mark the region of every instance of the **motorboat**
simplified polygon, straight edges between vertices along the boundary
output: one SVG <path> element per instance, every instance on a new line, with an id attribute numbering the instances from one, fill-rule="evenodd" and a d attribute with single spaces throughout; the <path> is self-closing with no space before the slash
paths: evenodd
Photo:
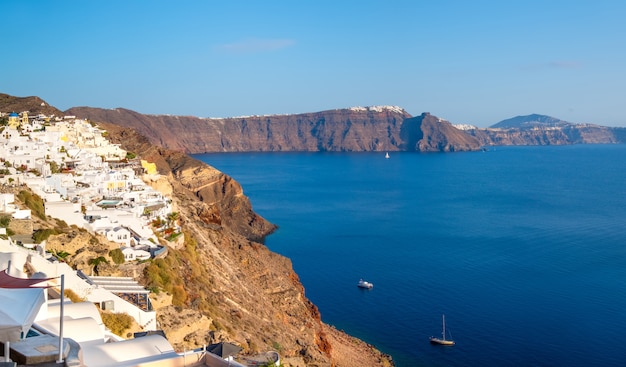
<path id="1" fill-rule="evenodd" d="M 365 281 L 362 279 L 361 278 L 357 284 L 358 287 L 366 289 L 371 289 L 373 288 L 373 284 L 369 282 Z"/>

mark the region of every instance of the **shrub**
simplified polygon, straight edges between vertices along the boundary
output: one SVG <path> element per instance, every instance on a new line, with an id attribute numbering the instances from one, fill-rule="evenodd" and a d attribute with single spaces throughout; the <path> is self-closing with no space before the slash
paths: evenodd
<path id="1" fill-rule="evenodd" d="M 183 287 L 179 285 L 172 287 L 172 305 L 177 306 L 183 306 L 185 303 L 187 299 L 187 293 Z"/>
<path id="2" fill-rule="evenodd" d="M 70 226 L 65 221 L 60 219 L 56 219 L 56 224 L 57 230 L 59 233 L 62 232 L 68 228 Z"/>
<path id="3" fill-rule="evenodd" d="M 50 161 L 49 163 L 51 171 L 51 173 L 56 174 L 61 172 L 60 168 L 57 162 L 53 161 Z"/>
<path id="4" fill-rule="evenodd" d="M 41 219 L 46 220 L 44 204 L 43 200 L 37 195 L 30 192 L 31 191 L 23 190 L 18 193 L 17 198 L 29 208 L 35 215 Z"/>
<path id="5" fill-rule="evenodd" d="M 93 266 L 96 267 L 101 264 L 108 264 L 108 260 L 104 257 L 102 256 L 98 256 L 100 257 L 90 259 L 88 260 L 88 264 Z"/>
<path id="6" fill-rule="evenodd" d="M 119 313 L 101 312 L 102 320 L 105 326 L 115 334 L 119 336 L 123 336 L 126 330 L 132 327 L 133 323 L 133 318 L 126 313 Z"/>
<path id="7" fill-rule="evenodd" d="M 6 215 L 2 215 L 1 217 L 0 215 L 0 227 L 8 228 L 9 225 L 11 220 L 11 216 Z"/>
<path id="8" fill-rule="evenodd" d="M 159 258 L 151 262 L 144 270 L 144 275 L 146 276 L 148 284 L 147 284 L 149 288 L 155 287 L 167 290 L 171 289 L 170 279 L 171 280 L 172 271 L 169 267 L 164 260 Z"/>
<path id="9" fill-rule="evenodd" d="M 33 240 L 38 244 L 46 240 L 52 235 L 58 234 L 57 230 L 51 229 L 39 229 L 35 231 L 34 232 L 32 236 Z"/>
<path id="10" fill-rule="evenodd" d="M 70 254 L 68 252 L 64 251 L 57 251 L 59 252 L 54 252 L 54 254 L 58 259 L 62 260 L 69 256 Z"/>
<path id="11" fill-rule="evenodd" d="M 111 250 L 109 253 L 109 255 L 112 259 L 114 263 L 119 265 L 124 263 L 125 261 L 124 255 L 120 248 L 116 248 L 118 249 Z"/>

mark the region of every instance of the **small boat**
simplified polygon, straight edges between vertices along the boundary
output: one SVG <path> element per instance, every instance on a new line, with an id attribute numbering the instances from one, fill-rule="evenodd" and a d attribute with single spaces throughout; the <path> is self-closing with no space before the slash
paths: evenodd
<path id="1" fill-rule="evenodd" d="M 358 287 L 367 289 L 371 289 L 373 288 L 373 284 L 369 282 L 365 281 L 362 279 L 361 278 L 357 284 Z"/>
<path id="2" fill-rule="evenodd" d="M 389 159 L 390 157 L 388 151 L 385 156 L 386 159 Z"/>
<path id="3" fill-rule="evenodd" d="M 431 336 L 429 339 L 431 344 L 443 345 L 446 346 L 452 346 L 456 343 L 452 340 L 447 340 L 446 337 L 445 316 L 446 315 L 442 315 L 442 325 L 443 323 L 442 337 L 441 339 L 436 337 Z"/>

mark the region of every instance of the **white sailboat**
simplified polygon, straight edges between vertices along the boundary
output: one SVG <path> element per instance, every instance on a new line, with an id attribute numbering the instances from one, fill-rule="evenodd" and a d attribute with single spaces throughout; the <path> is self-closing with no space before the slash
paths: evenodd
<path id="1" fill-rule="evenodd" d="M 385 156 L 386 159 L 389 159 L 390 157 L 388 151 Z"/>
<path id="2" fill-rule="evenodd" d="M 448 346 L 452 346 L 456 343 L 452 340 L 448 340 L 447 341 L 446 336 L 445 315 L 442 315 L 442 323 L 443 327 L 442 334 L 442 338 L 439 338 L 431 336 L 430 339 L 430 343 L 433 344 Z"/>

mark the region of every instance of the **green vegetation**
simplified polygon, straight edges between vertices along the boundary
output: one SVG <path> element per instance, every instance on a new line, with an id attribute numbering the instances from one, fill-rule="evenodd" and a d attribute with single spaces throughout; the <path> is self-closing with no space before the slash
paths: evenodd
<path id="1" fill-rule="evenodd" d="M 185 288 L 186 284 L 185 279 L 191 278 L 191 276 L 182 274 L 179 269 L 185 269 L 189 270 L 193 267 L 199 267 L 195 261 L 190 261 L 187 253 L 170 249 L 170 255 L 163 259 L 159 258 L 152 260 L 144 270 L 144 274 L 147 280 L 147 287 L 158 294 L 159 290 L 163 290 L 172 295 L 172 304 L 175 306 L 183 306 L 189 302 L 190 296 L 187 289 Z"/>
<path id="2" fill-rule="evenodd" d="M 108 260 L 104 257 L 102 256 L 100 256 L 96 258 L 89 259 L 88 262 L 89 265 L 93 266 L 94 270 L 94 272 L 97 276 L 99 274 L 99 270 L 98 267 L 102 264 L 108 265 L 109 264 Z"/>
<path id="3" fill-rule="evenodd" d="M 64 251 L 55 251 L 51 253 L 60 260 L 63 261 L 65 261 L 65 257 L 66 258 L 71 255 L 68 252 Z"/>
<path id="4" fill-rule="evenodd" d="M 172 287 L 172 305 L 175 306 L 180 306 L 182 307 L 187 299 L 187 293 L 182 285 L 176 285 Z"/>
<path id="5" fill-rule="evenodd" d="M 126 157 L 126 159 L 134 159 L 138 156 L 135 153 L 131 152 L 127 152 Z"/>
<path id="6" fill-rule="evenodd" d="M 125 331 L 132 327 L 133 323 L 133 318 L 126 313 L 119 313 L 101 312 L 102 320 L 105 326 L 109 329 L 115 334 L 119 336 L 123 336 Z"/>
<path id="7" fill-rule="evenodd" d="M 39 229 L 33 232 L 32 239 L 38 244 L 48 239 L 50 237 L 48 236 L 59 234 L 59 232 L 55 229 L 51 229 L 47 228 L 49 229 Z"/>
<path id="8" fill-rule="evenodd" d="M 99 256 L 99 257 L 88 260 L 88 264 L 96 267 L 101 264 L 108 264 L 108 260 L 104 257 L 103 256 Z"/>
<path id="9" fill-rule="evenodd" d="M 259 367 L 276 367 L 276 366 L 275 362 L 271 361 L 269 361 L 263 364 L 259 365 Z M 278 366 L 278 367 L 282 367 L 284 366 L 281 362 Z"/>
<path id="10" fill-rule="evenodd" d="M 173 233 L 172 233 L 165 238 L 168 241 L 173 241 L 181 235 L 183 234 L 180 232 L 175 232 Z"/>
<path id="11" fill-rule="evenodd" d="M 5 228 L 6 230 L 6 236 L 4 235 L 0 236 L 4 239 L 7 239 L 9 235 L 10 236 L 15 235 L 14 231 L 9 228 L 10 223 L 11 219 L 11 216 L 5 215 L 1 216 L 0 217 L 0 227 Z"/>
<path id="12" fill-rule="evenodd" d="M 44 204 L 43 200 L 37 195 L 30 192 L 26 190 L 21 190 L 17 196 L 17 198 L 29 208 L 32 212 L 34 214 L 41 219 L 46 220 Z"/>
<path id="13" fill-rule="evenodd" d="M 59 165 L 54 161 L 50 161 L 49 163 L 52 175 L 53 174 L 60 173 L 61 171 Z"/>
<path id="14" fill-rule="evenodd" d="M 274 341 L 272 343 L 272 347 L 278 352 L 280 352 L 282 348 L 280 344 L 278 342 Z"/>
<path id="15" fill-rule="evenodd" d="M 58 233 L 62 233 L 69 229 L 68 223 L 63 220 L 56 218 L 55 217 L 56 223 L 56 228 L 55 228 Z"/>
<path id="16" fill-rule="evenodd" d="M 147 287 L 155 290 L 162 289 L 169 292 L 171 289 L 172 277 L 176 277 L 176 273 L 170 268 L 165 259 L 157 258 L 159 259 L 155 259 L 145 268 L 144 273 L 147 279 Z"/>
<path id="17" fill-rule="evenodd" d="M 120 248 L 116 248 L 118 249 L 111 250 L 109 253 L 109 255 L 112 259 L 115 264 L 119 265 L 124 263 L 125 261 L 124 255 Z"/>
<path id="18" fill-rule="evenodd" d="M 0 227 L 7 228 L 8 228 L 9 225 L 11 220 L 11 216 L 7 215 L 3 215 L 1 216 L 0 217 Z"/>

